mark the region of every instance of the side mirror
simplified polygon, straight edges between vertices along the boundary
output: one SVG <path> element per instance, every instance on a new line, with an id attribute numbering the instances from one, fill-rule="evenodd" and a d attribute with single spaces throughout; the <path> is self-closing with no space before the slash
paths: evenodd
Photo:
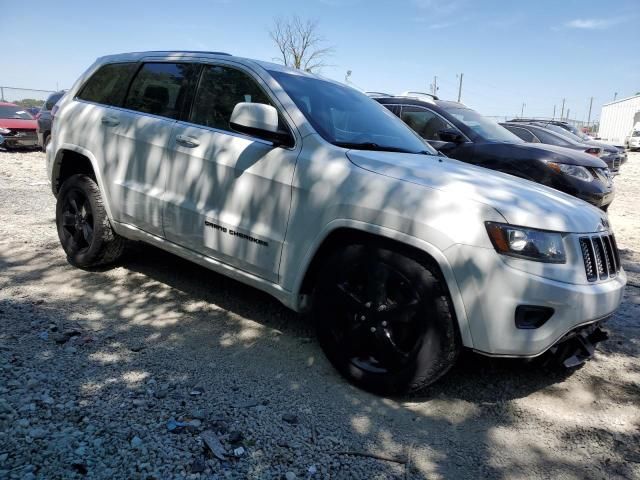
<path id="1" fill-rule="evenodd" d="M 448 142 L 456 144 L 464 143 L 464 137 L 456 130 L 452 128 L 449 128 L 438 131 L 438 136 L 441 141 Z"/>
<path id="2" fill-rule="evenodd" d="M 293 140 L 289 132 L 278 130 L 278 114 L 276 109 L 272 106 L 259 103 L 241 102 L 236 104 L 231 115 L 230 122 L 230 127 L 238 132 L 258 137 L 273 142 L 275 146 L 286 145 L 291 145 Z"/>

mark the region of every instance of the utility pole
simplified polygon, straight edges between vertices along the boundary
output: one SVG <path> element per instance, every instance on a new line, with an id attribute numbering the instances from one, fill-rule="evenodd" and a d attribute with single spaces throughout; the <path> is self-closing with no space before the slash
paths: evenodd
<path id="1" fill-rule="evenodd" d="M 4 87 L 0 87 L 0 99 L 1 99 L 0 101 L 5 101 L 4 96 Z"/>
<path id="2" fill-rule="evenodd" d="M 553 112 L 552 120 L 555 120 L 556 109 L 556 105 L 554 103 Z"/>
<path id="3" fill-rule="evenodd" d="M 613 101 L 615 101 L 617 97 L 618 93 L 619 92 L 615 92 L 614 95 Z"/>
<path id="4" fill-rule="evenodd" d="M 591 114 L 592 110 L 593 97 L 590 98 L 590 103 L 589 108 L 587 122 L 587 127 L 589 127 L 590 123 Z"/>
<path id="5" fill-rule="evenodd" d="M 560 119 L 562 120 L 564 116 L 565 100 L 565 98 L 563 98 L 562 101 L 562 105 Z"/>
<path id="6" fill-rule="evenodd" d="M 435 96 L 437 96 L 437 89 L 438 91 L 437 82 L 437 76 L 434 76 L 434 80 L 432 84 L 431 85 L 432 94 Z"/>
<path id="7" fill-rule="evenodd" d="M 523 118 L 524 116 L 523 114 L 525 106 L 527 105 L 523 102 L 522 105 L 521 112 L 521 116 L 519 117 Z"/>
<path id="8" fill-rule="evenodd" d="M 567 109 L 567 114 L 565 118 L 565 121 L 568 121 L 570 117 L 570 109 Z"/>
<path id="9" fill-rule="evenodd" d="M 459 83 L 458 100 L 456 101 L 460 102 L 461 100 L 461 94 L 463 77 L 463 73 L 460 73 L 459 79 Z"/>

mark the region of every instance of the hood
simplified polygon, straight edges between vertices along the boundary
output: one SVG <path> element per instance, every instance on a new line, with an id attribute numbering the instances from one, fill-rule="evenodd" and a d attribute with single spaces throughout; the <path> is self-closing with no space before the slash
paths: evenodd
<path id="1" fill-rule="evenodd" d="M 34 119 L 14 119 L 0 118 L 0 127 L 7 128 L 12 129 L 10 128 L 21 129 L 37 129 L 37 121 Z"/>
<path id="2" fill-rule="evenodd" d="M 455 197 L 464 197 L 487 205 L 497 210 L 510 224 L 556 231 L 581 233 L 596 232 L 605 214 L 600 210 L 581 200 L 554 189 L 509 175 L 464 163 L 450 158 L 426 155 L 356 150 L 349 150 L 346 155 L 356 165 L 363 169 L 393 178 L 449 193 Z"/>
<path id="3" fill-rule="evenodd" d="M 618 146 L 602 142 L 600 141 L 593 140 L 585 142 L 588 144 L 602 148 L 604 152 L 611 153 L 620 153 L 620 149 L 624 147 L 621 146 L 619 148 Z"/>
<path id="4" fill-rule="evenodd" d="M 546 144 L 530 143 L 525 143 L 521 144 L 511 144 L 518 156 L 525 159 L 527 151 L 531 153 L 532 159 L 553 161 L 560 163 L 596 168 L 606 168 L 606 164 L 601 160 L 594 156 L 576 149 Z"/>

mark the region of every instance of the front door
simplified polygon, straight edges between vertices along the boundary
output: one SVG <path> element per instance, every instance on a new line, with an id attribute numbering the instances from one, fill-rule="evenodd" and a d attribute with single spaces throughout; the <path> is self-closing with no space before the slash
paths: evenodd
<path id="1" fill-rule="evenodd" d="M 293 174 L 301 143 L 288 147 L 275 147 L 268 141 L 235 132 L 229 126 L 230 115 L 238 102 L 254 102 L 274 105 L 281 113 L 282 128 L 292 130 L 285 121 L 280 107 L 267 93 L 266 85 L 250 72 L 231 65 L 204 65 L 188 120 L 177 124 L 173 132 L 165 198 L 164 223 L 166 239 L 271 281 L 277 281 L 280 256 L 288 222 L 291 199 Z"/>

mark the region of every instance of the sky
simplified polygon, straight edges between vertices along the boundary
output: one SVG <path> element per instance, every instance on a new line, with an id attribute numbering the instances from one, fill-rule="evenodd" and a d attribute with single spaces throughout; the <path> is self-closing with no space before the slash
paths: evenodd
<path id="1" fill-rule="evenodd" d="M 318 31 L 334 51 L 321 75 L 344 82 L 347 70 L 351 70 L 351 85 L 364 90 L 397 93 L 408 90 L 428 92 L 436 75 L 440 98 L 457 100 L 458 74 L 463 73 L 462 102 L 488 116 L 512 116 L 524 112 L 525 116 L 552 116 L 555 104 L 558 117 L 563 99 L 572 119 L 587 120 L 590 98 L 594 97 L 591 118 L 596 120 L 604 103 L 640 92 L 640 0 L 539 0 L 535 1 L 459 0 L 245 0 L 119 1 L 98 2 L 69 0 L 62 2 L 0 0 L 0 85 L 47 90 L 68 87 L 98 56 L 129 51 L 176 49 L 225 51 L 235 55 L 271 61 L 279 54 L 269 34 L 275 18 L 295 15 L 318 22 Z"/>

